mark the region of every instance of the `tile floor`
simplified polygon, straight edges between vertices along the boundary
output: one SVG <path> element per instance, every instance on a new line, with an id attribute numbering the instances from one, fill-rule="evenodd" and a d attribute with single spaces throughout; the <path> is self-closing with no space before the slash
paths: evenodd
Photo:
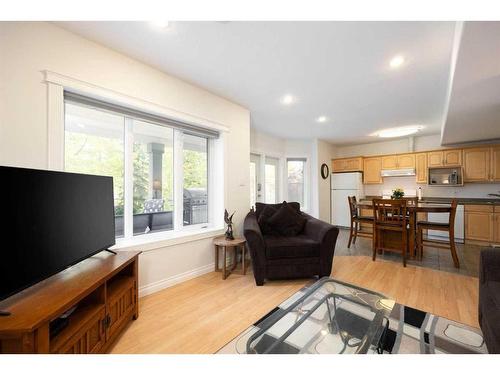
<path id="1" fill-rule="evenodd" d="M 435 269 L 443 271 L 478 277 L 479 261 L 479 254 L 482 247 L 474 245 L 464 244 L 457 244 L 457 252 L 460 263 L 460 269 L 454 267 L 452 258 L 449 250 L 424 247 L 424 255 L 422 261 L 414 259 L 408 259 L 407 264 Z M 358 237 L 355 244 L 351 244 L 351 248 L 347 248 L 349 233 L 348 229 L 341 229 L 335 251 L 335 255 L 372 256 L 372 242 L 371 238 L 366 238 Z M 387 252 L 384 254 L 377 254 L 377 260 L 381 259 L 394 262 L 402 263 L 401 254 Z"/>

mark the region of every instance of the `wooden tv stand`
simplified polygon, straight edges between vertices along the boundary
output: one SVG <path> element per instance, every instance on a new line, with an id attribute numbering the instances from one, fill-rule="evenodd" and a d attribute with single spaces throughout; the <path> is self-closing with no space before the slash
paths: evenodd
<path id="1" fill-rule="evenodd" d="M 120 252 L 116 255 L 103 251 L 1 302 L 0 310 L 11 312 L 11 316 L 0 316 L 0 353 L 69 353 L 73 354 L 102 353 L 106 352 L 110 346 L 129 321 L 138 318 L 138 257 L 141 252 Z M 77 307 L 67 320 L 67 324 L 57 335 L 49 323 L 74 306 Z"/>

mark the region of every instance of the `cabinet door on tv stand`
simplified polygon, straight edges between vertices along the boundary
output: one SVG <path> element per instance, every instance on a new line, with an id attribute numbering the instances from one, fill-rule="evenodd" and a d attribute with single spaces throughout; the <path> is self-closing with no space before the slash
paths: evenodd
<path id="1" fill-rule="evenodd" d="M 135 282 L 132 278 L 125 288 L 118 294 L 109 299 L 107 305 L 108 311 L 107 315 L 108 321 L 107 336 L 107 340 L 113 339 L 112 337 L 123 325 L 127 321 L 133 316 L 136 310 L 137 297 L 136 292 Z"/>
<path id="2" fill-rule="evenodd" d="M 91 318 L 87 324 L 74 335 L 65 343 L 51 351 L 55 354 L 95 354 L 99 353 L 105 342 L 105 311 L 104 307 L 100 311 Z"/>

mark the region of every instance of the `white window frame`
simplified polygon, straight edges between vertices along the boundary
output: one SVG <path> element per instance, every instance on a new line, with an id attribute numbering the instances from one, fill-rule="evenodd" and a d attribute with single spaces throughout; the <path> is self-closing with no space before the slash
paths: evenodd
<path id="1" fill-rule="evenodd" d="M 275 153 L 264 152 L 257 150 L 251 149 L 250 155 L 258 156 L 260 160 L 259 164 L 259 168 L 256 172 L 260 178 L 261 184 L 261 192 L 263 199 L 262 204 L 265 200 L 266 187 L 265 180 L 265 164 L 266 158 L 278 159 L 278 167 L 277 174 L 278 172 L 277 199 L 277 203 L 282 202 L 286 197 L 285 189 L 286 185 L 286 181 L 284 178 L 285 174 L 286 158 L 279 154 Z"/>
<path id="2" fill-rule="evenodd" d="M 286 199 L 287 200 L 289 199 L 288 194 L 288 162 L 295 160 L 300 159 L 304 161 L 304 204 L 301 208 L 302 211 L 309 213 L 310 207 L 310 180 L 311 182 L 310 173 L 310 161 L 308 157 L 303 155 L 301 156 L 286 156 L 284 163 L 285 163 L 284 168 L 284 180 Z"/>
<path id="3" fill-rule="evenodd" d="M 175 120 L 186 122 L 218 131 L 220 135 L 217 139 L 208 138 L 208 187 L 208 223 L 182 226 L 183 219 L 183 185 L 182 173 L 174 173 L 174 203 L 174 215 L 178 215 L 180 210 L 180 227 L 178 218 L 174 218 L 174 229 L 172 230 L 137 236 L 129 236 L 133 231 L 133 216 L 128 214 L 124 216 L 124 238 L 117 238 L 115 248 L 128 250 L 139 249 L 146 251 L 209 237 L 223 233 L 224 227 L 223 219 L 225 186 L 224 156 L 225 134 L 230 130 L 223 125 L 133 97 L 86 82 L 49 71 L 44 71 L 47 88 L 47 114 L 48 132 L 47 163 L 48 169 L 63 171 L 65 143 L 64 92 L 65 90 L 128 107 Z M 133 195 L 133 167 L 133 159 L 125 162 L 125 169 L 124 174 L 129 176 L 124 182 L 124 187 L 128 184 L 132 184 L 132 189 L 124 189 Z M 126 120 L 124 147 L 133 147 L 133 136 Z M 125 213 L 134 206 L 130 203 L 134 196 L 128 196 L 125 192 Z M 176 128 L 174 134 L 174 151 L 176 142 Z M 174 157 L 174 169 L 177 158 Z M 179 207 L 177 200 L 182 201 Z"/>

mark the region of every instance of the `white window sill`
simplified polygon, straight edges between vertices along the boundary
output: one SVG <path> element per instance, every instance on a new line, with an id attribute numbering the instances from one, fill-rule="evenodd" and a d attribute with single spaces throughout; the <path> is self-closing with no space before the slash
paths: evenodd
<path id="1" fill-rule="evenodd" d="M 224 234 L 224 227 L 210 227 L 208 228 L 196 228 L 184 229 L 181 231 L 168 231 L 135 236 L 129 239 L 117 239 L 115 245 L 110 249 L 116 251 L 141 251 L 145 252 L 176 245 L 213 237 Z"/>

